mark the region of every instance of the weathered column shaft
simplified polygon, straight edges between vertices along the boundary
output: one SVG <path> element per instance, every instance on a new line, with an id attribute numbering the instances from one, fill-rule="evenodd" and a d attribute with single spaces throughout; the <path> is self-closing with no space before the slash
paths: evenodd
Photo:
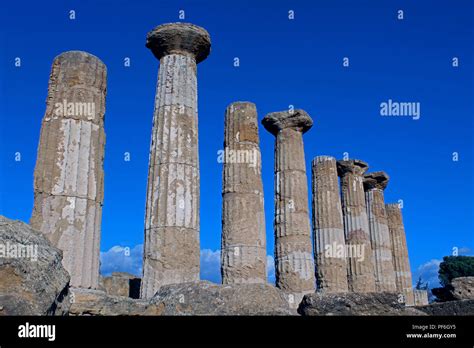
<path id="1" fill-rule="evenodd" d="M 358 292 L 375 292 L 374 268 L 372 258 L 372 251 L 370 243 L 370 236 L 363 183 L 363 175 L 368 167 L 366 163 L 358 160 L 350 160 L 346 161 L 337 161 L 338 173 L 341 178 L 342 204 L 344 227 L 348 252 L 348 285 L 349 291 Z"/>
<path id="2" fill-rule="evenodd" d="M 296 110 L 292 113 L 288 112 L 280 112 L 268 114 L 262 122 L 266 129 L 273 133 L 276 137 L 275 148 L 275 217 L 274 221 L 275 243 L 275 262 L 276 286 L 292 295 L 292 299 L 298 304 L 304 293 L 314 292 L 315 288 L 314 263 L 311 242 L 311 231 L 308 210 L 308 193 L 304 150 L 302 134 L 312 126 L 312 119 L 302 110 Z"/>
<path id="3" fill-rule="evenodd" d="M 392 256 L 392 251 L 387 219 L 387 215 L 385 209 L 384 195 L 383 190 L 385 189 L 389 179 L 387 175 L 383 172 L 376 172 L 365 175 L 364 187 L 366 191 L 366 201 L 372 251 L 373 251 L 373 260 L 375 275 L 375 288 L 377 292 L 395 292 L 396 290 L 394 270 Z"/>
<path id="4" fill-rule="evenodd" d="M 267 283 L 266 266 L 266 245 L 263 188 L 261 176 L 261 157 L 259 143 L 257 112 L 254 104 L 246 102 L 237 102 L 230 104 L 226 111 L 225 120 L 224 161 L 223 170 L 223 189 L 222 194 L 223 202 L 222 225 L 221 260 L 222 284 L 249 283 Z"/>
<path id="5" fill-rule="evenodd" d="M 347 264 L 345 250 L 345 244 L 344 229 L 337 171 L 335 158 L 328 156 L 317 156 L 312 162 L 313 216 L 314 240 L 314 256 L 316 267 L 316 277 L 318 290 L 332 293 L 348 291 L 347 274 Z"/>
<path id="6" fill-rule="evenodd" d="M 71 276 L 71 287 L 98 288 L 99 273 L 100 238 L 103 197 L 103 165 L 105 140 L 104 125 L 106 87 L 106 66 L 96 57 L 82 51 L 70 51 L 57 56 L 53 62 L 49 84 L 46 110 L 42 124 L 34 177 L 34 206 L 30 222 L 32 227 L 41 231 L 57 247 L 63 251 L 63 265 Z"/>
<path id="7" fill-rule="evenodd" d="M 414 301 L 412 283 L 412 278 L 405 232 L 401 210 L 398 204 L 386 204 L 385 206 L 387 215 L 388 225 L 391 241 L 392 252 L 394 271 L 395 276 L 396 290 L 405 296 L 406 305 L 413 305 Z"/>
<path id="8" fill-rule="evenodd" d="M 141 287 L 141 298 L 151 298 L 161 285 L 199 280 L 200 247 L 199 238 L 199 173 L 196 63 L 204 58 L 200 57 L 201 48 L 196 41 L 202 39 L 208 54 L 210 45 L 207 32 L 203 29 L 189 24 L 168 24 L 156 28 L 147 35 L 147 45 L 160 60 L 150 152 L 146 208 L 143 277 Z"/>

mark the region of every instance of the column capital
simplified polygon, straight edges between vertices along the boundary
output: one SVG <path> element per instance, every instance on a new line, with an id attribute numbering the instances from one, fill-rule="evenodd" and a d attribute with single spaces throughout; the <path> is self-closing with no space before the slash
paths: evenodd
<path id="1" fill-rule="evenodd" d="M 204 28 L 188 23 L 170 23 L 161 25 L 156 27 L 147 34 L 146 43 L 146 47 L 149 48 L 157 59 L 161 59 L 163 56 L 175 53 L 185 53 L 194 55 L 197 64 L 206 59 L 210 52 L 211 43 L 209 34 Z"/>
<path id="2" fill-rule="evenodd" d="M 366 191 L 373 189 L 378 189 L 385 190 L 388 184 L 390 178 L 389 177 L 387 173 L 383 171 L 379 171 L 370 173 L 364 175 L 364 179 L 363 184 Z"/>
<path id="3" fill-rule="evenodd" d="M 274 135 L 276 135 L 282 130 L 286 128 L 291 128 L 303 133 L 307 132 L 313 125 L 313 121 L 309 115 L 302 109 L 292 110 L 293 111 L 285 110 L 287 111 L 274 112 L 267 114 L 261 122 L 265 129 Z"/>
<path id="4" fill-rule="evenodd" d="M 362 175 L 367 171 L 369 167 L 367 163 L 361 160 L 357 159 L 352 159 L 348 160 L 338 160 L 337 162 L 337 166 L 338 176 L 343 177 L 346 173 L 350 173 L 358 175 Z"/>

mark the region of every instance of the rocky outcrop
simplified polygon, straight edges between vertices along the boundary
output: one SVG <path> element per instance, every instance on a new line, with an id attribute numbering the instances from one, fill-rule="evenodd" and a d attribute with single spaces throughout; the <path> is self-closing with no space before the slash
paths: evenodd
<path id="1" fill-rule="evenodd" d="M 145 300 L 132 299 L 128 297 L 109 295 L 103 291 L 99 290 L 89 289 L 71 288 L 71 300 L 72 304 L 70 308 L 70 315 L 76 316 L 80 315 L 99 316 L 117 316 L 156 315 L 162 315 L 163 309 L 149 304 L 149 302 Z"/>
<path id="2" fill-rule="evenodd" d="M 469 299 L 474 300 L 474 277 L 461 277 L 452 279 L 451 284 L 452 289 L 451 292 L 453 297 L 457 300 L 464 300 Z"/>
<path id="3" fill-rule="evenodd" d="M 402 303 L 398 303 L 398 294 L 383 292 L 385 293 L 357 293 L 335 294 L 325 294 L 317 293 L 305 295 L 298 309 L 298 313 L 304 316 L 348 316 L 346 315 L 369 316 L 386 315 L 390 316 L 409 315 L 427 315 L 413 308 L 407 307 Z"/>
<path id="4" fill-rule="evenodd" d="M 273 286 L 268 284 L 247 284 L 219 285 L 206 281 L 200 281 L 191 283 L 167 285 L 160 288 L 151 301 L 152 305 L 163 310 L 162 315 L 278 315 L 296 315 L 296 312 L 290 309 L 284 293 L 280 290 Z"/>
<path id="5" fill-rule="evenodd" d="M 438 303 L 433 303 L 429 305 L 417 307 L 417 309 L 429 315 L 442 316 L 448 316 L 457 315 L 466 316 L 470 316 L 474 315 L 474 299 L 465 300 L 453 301 Z"/>
<path id="6" fill-rule="evenodd" d="M 70 276 L 62 265 L 62 252 L 56 248 L 40 233 L 21 221 L 16 221 L 0 216 L 0 315 L 66 315 L 70 305 L 68 287 Z"/>
<path id="7" fill-rule="evenodd" d="M 140 285 L 141 279 L 131 274 L 124 272 L 113 272 L 111 276 L 101 277 L 100 283 L 102 288 L 108 295 L 129 297 L 135 299 L 139 298 Z"/>

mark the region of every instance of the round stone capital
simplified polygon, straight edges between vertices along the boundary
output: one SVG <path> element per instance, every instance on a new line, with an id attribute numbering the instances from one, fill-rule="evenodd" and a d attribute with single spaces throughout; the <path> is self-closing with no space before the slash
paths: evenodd
<path id="1" fill-rule="evenodd" d="M 362 175 L 367 171 L 369 167 L 367 163 L 361 160 L 355 159 L 351 159 L 353 160 L 338 160 L 337 163 L 337 167 L 338 175 L 341 177 L 345 175 L 346 173 L 350 173 L 358 175 Z"/>
<path id="2" fill-rule="evenodd" d="M 276 135 L 282 130 L 288 128 L 296 130 L 303 133 L 307 132 L 312 126 L 313 122 L 310 116 L 303 110 L 297 109 L 298 110 L 274 112 L 267 114 L 261 122 L 265 129 L 274 135 Z"/>
<path id="3" fill-rule="evenodd" d="M 376 172 L 369 173 L 365 175 L 364 176 L 364 182 L 363 180 L 364 188 L 365 190 L 378 189 L 384 190 L 387 186 L 389 181 L 389 177 L 388 174 L 383 171 L 378 171 Z"/>
<path id="4" fill-rule="evenodd" d="M 146 47 L 149 48 L 157 59 L 161 59 L 163 56 L 171 54 L 192 54 L 198 63 L 206 59 L 210 52 L 211 43 L 209 34 L 204 28 L 188 23 L 183 23 L 171 23 L 158 26 L 149 32 L 148 32 L 146 40 Z"/>

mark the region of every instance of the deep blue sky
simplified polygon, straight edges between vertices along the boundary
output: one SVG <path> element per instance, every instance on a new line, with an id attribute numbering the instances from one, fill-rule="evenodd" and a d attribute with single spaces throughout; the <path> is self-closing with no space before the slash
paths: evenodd
<path id="1" fill-rule="evenodd" d="M 103 215 L 101 251 L 116 245 L 132 247 L 143 242 L 143 227 L 149 145 L 158 62 L 145 46 L 146 33 L 156 25 L 178 21 L 178 10 L 185 9 L 186 21 L 205 27 L 212 37 L 212 53 L 198 68 L 200 161 L 201 167 L 201 248 L 216 250 L 220 247 L 221 218 L 221 164 L 217 163 L 217 151 L 222 148 L 225 107 L 233 101 L 246 100 L 256 103 L 260 119 L 269 112 L 287 109 L 290 104 L 306 110 L 314 119 L 314 127 L 304 137 L 308 174 L 311 160 L 316 155 L 331 155 L 341 159 L 344 152 L 368 162 L 371 170 L 385 170 L 392 178 L 385 193 L 387 202 L 404 201 L 403 211 L 412 268 L 451 253 L 453 247 L 474 249 L 473 224 L 473 2 L 469 0 L 421 1 L 368 0 L 304 1 L 95 1 L 10 1 L 0 4 L 0 99 L 0 183 L 0 213 L 12 218 L 29 221 L 33 201 L 33 171 L 51 64 L 54 57 L 66 50 L 84 50 L 98 56 L 108 67 L 108 89 L 106 111 L 105 197 Z M 263 164 L 268 253 L 273 255 L 273 137 L 260 127 Z M 388 100 L 421 102 L 421 118 L 416 121 L 406 117 L 383 118 L 379 113 L 379 104 Z M 342 57 L 350 57 L 350 68 L 342 67 Z M 14 67 L 15 56 L 22 58 L 21 68 Z M 404 10 L 405 20 L 397 20 L 398 9 Z M 131 57 L 131 68 L 124 67 L 124 57 Z M 459 67 L 452 68 L 452 57 L 459 57 Z M 70 9 L 77 11 L 75 21 L 68 18 Z M 295 20 L 288 20 L 288 10 L 295 10 Z M 124 162 L 124 152 L 131 152 L 131 162 Z M 234 56 L 240 58 L 240 68 L 233 67 Z M 459 162 L 452 161 L 452 152 L 459 152 Z M 21 162 L 14 162 L 15 151 L 21 153 Z"/>

